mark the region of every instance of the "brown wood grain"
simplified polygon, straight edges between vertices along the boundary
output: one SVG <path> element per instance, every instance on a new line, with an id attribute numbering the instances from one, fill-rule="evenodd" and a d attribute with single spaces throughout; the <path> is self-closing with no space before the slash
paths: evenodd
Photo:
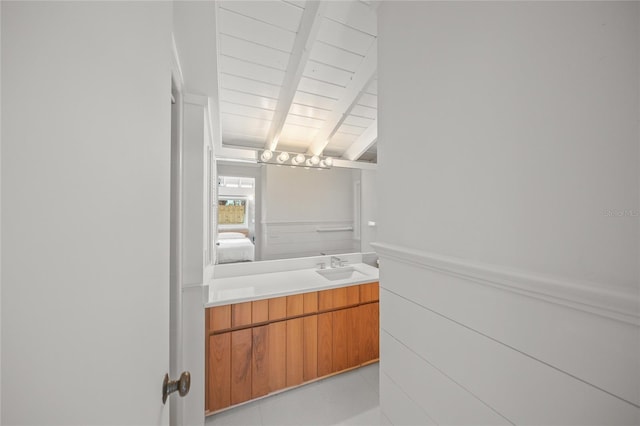
<path id="1" fill-rule="evenodd" d="M 211 411 L 214 411 L 231 406 L 231 333 L 225 333 L 209 337 L 209 375 L 208 380 L 209 386 L 208 399 L 209 397 L 208 406 Z"/>
<path id="2" fill-rule="evenodd" d="M 252 390 L 251 394 L 252 398 L 256 398 L 265 395 L 269 393 L 269 368 L 267 343 L 268 337 L 268 326 L 263 326 L 252 328 L 252 371 L 251 376 Z"/>
<path id="3" fill-rule="evenodd" d="M 379 355 L 379 303 L 371 303 L 358 306 L 360 322 L 360 362 L 362 363 L 377 359 Z"/>
<path id="4" fill-rule="evenodd" d="M 286 386 L 289 387 L 298 385 L 303 382 L 303 318 L 286 320 Z"/>
<path id="5" fill-rule="evenodd" d="M 252 390 L 251 385 L 252 335 L 252 329 L 248 328 L 247 329 L 231 332 L 231 404 L 234 405 L 251 399 Z"/>
<path id="6" fill-rule="evenodd" d="M 318 345 L 318 315 L 312 315 L 303 318 L 303 337 L 304 341 L 303 346 L 303 381 L 307 381 L 312 380 L 318 377 L 317 367 Z"/>
<path id="7" fill-rule="evenodd" d="M 321 311 L 332 309 L 334 305 L 333 301 L 334 289 L 318 291 L 318 310 Z"/>
<path id="8" fill-rule="evenodd" d="M 304 314 L 316 313 L 318 310 L 318 292 L 303 293 L 303 308 Z"/>
<path id="9" fill-rule="evenodd" d="M 253 301 L 252 304 L 252 323 L 254 324 L 269 321 L 268 311 L 269 305 L 268 298 L 263 300 Z"/>
<path id="10" fill-rule="evenodd" d="M 333 359 L 333 353 L 332 349 L 333 341 L 333 317 L 331 312 L 320 314 L 317 317 L 318 348 L 317 363 L 317 370 L 318 378 L 332 373 Z"/>
<path id="11" fill-rule="evenodd" d="M 275 320 L 282 319 L 286 318 L 286 297 L 279 297 L 275 298 L 269 299 L 269 320 Z"/>
<path id="12" fill-rule="evenodd" d="M 356 305 L 361 302 L 360 301 L 360 287 L 361 286 L 357 285 L 356 286 L 352 286 L 346 287 L 346 305 Z"/>
<path id="13" fill-rule="evenodd" d="M 379 286 L 378 281 L 374 283 L 364 284 L 360 285 L 360 302 L 363 303 L 379 300 Z"/>
<path id="14" fill-rule="evenodd" d="M 287 304 L 286 313 L 287 317 L 302 315 L 304 311 L 303 304 L 304 299 L 302 293 L 297 295 L 286 296 Z"/>
<path id="15" fill-rule="evenodd" d="M 286 387 L 286 321 L 272 323 L 268 325 L 267 348 L 269 385 L 270 393 Z"/>
<path id="16" fill-rule="evenodd" d="M 231 327 L 238 327 L 252 324 L 251 323 L 252 311 L 252 302 L 245 302 L 245 303 L 232 304 L 231 319 Z"/>
<path id="17" fill-rule="evenodd" d="M 231 327 L 231 305 L 226 305 L 222 306 L 219 306 L 208 309 L 209 313 L 209 321 L 210 331 L 218 331 L 227 329 Z"/>
<path id="18" fill-rule="evenodd" d="M 352 308 L 346 309 L 347 333 L 347 367 L 351 368 L 357 366 L 361 363 L 360 352 L 360 347 L 361 343 L 360 338 L 362 324 L 360 307 L 354 307 Z"/>
<path id="19" fill-rule="evenodd" d="M 347 330 L 348 332 L 347 319 L 347 310 L 341 309 L 343 310 L 332 311 L 333 319 L 333 330 L 332 353 L 332 372 L 341 371 L 348 368 Z"/>

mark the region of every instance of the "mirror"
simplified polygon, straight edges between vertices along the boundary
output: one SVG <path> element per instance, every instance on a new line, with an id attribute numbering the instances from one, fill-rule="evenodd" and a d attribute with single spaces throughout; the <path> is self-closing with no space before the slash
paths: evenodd
<path id="1" fill-rule="evenodd" d="M 343 168 L 319 169 L 261 164 L 220 162 L 217 163 L 218 183 L 216 194 L 217 221 L 216 256 L 218 264 L 292 258 L 369 251 L 368 243 L 372 240 L 375 229 L 374 170 L 366 170 Z"/>

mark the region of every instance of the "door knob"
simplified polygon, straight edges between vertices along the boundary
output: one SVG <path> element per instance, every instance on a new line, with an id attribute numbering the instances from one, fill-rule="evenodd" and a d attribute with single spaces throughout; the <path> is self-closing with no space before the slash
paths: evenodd
<path id="1" fill-rule="evenodd" d="M 178 380 L 170 381 L 168 374 L 165 374 L 162 387 L 162 400 L 164 405 L 168 397 L 172 392 L 178 391 L 179 395 L 183 397 L 187 395 L 190 389 L 190 372 L 183 372 Z"/>

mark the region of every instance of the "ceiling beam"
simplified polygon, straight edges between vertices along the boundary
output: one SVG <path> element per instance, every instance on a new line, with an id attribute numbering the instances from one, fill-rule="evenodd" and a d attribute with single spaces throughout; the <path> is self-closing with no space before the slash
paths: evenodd
<path id="1" fill-rule="evenodd" d="M 330 139 L 342 124 L 342 123 L 356 104 L 375 76 L 377 68 L 377 40 L 375 40 L 345 90 L 342 98 L 337 101 L 335 107 L 331 112 L 311 144 L 308 149 L 308 154 L 320 155 Z"/>
<path id="2" fill-rule="evenodd" d="M 377 118 L 346 150 L 342 156 L 342 158 L 347 160 L 354 161 L 358 160 L 377 140 L 378 133 L 377 130 Z"/>
<path id="3" fill-rule="evenodd" d="M 326 5 L 326 1 L 307 1 L 299 27 L 287 68 L 282 87 L 281 87 L 278 100 L 265 145 L 265 149 L 275 150 L 298 86 L 304 70 L 323 18 Z"/>

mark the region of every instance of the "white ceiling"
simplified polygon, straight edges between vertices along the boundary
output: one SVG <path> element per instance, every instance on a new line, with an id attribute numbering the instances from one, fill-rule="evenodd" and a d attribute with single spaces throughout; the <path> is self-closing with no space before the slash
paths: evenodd
<path id="1" fill-rule="evenodd" d="M 377 24 L 375 3 L 360 1 L 324 1 L 320 3 L 300 1 L 218 1 L 217 17 L 218 21 L 220 105 L 223 145 L 258 149 L 273 147 L 275 138 L 278 151 L 312 153 L 363 161 L 376 161 L 377 115 L 376 52 Z"/>

